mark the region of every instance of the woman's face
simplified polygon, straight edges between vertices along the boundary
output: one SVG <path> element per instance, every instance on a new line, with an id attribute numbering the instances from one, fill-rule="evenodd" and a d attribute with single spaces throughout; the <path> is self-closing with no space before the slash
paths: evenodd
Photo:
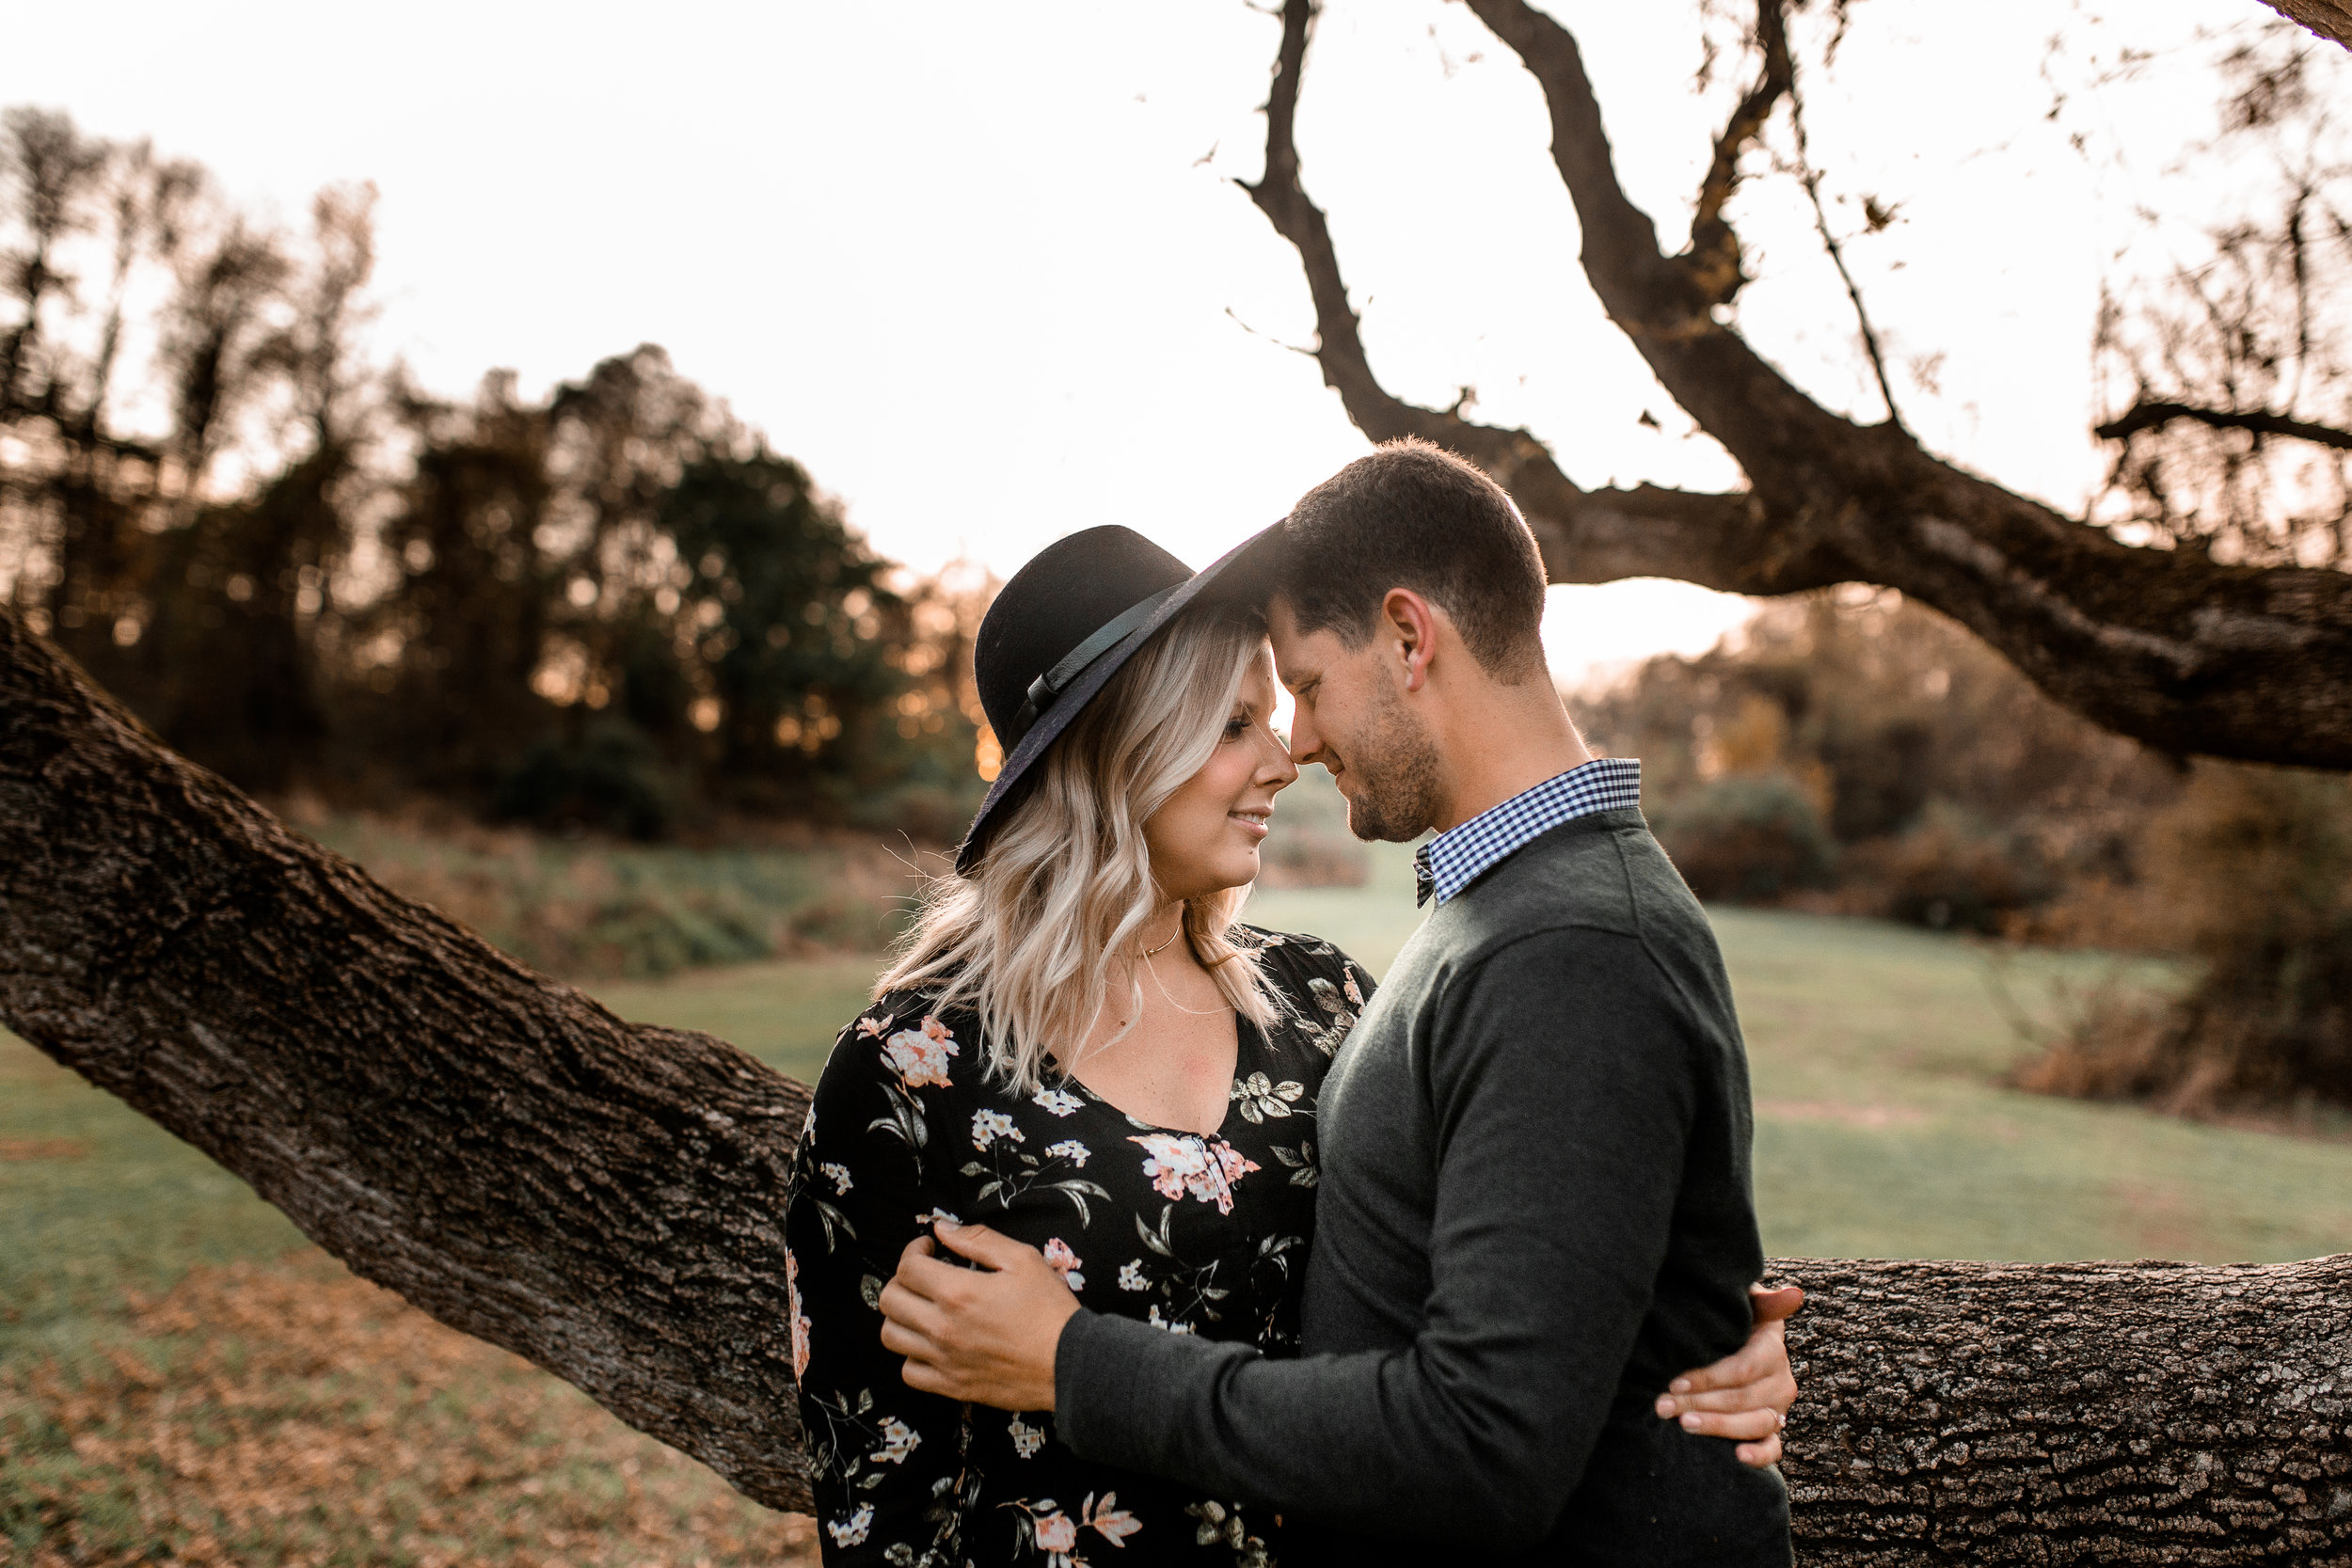
<path id="1" fill-rule="evenodd" d="M 1299 776 L 1286 747 L 1271 729 L 1275 688 L 1270 654 L 1262 646 L 1249 667 L 1212 758 L 1145 822 L 1144 834 L 1154 878 L 1166 897 L 1186 899 L 1253 882 L 1259 874 L 1259 846 L 1267 833 L 1275 795 Z"/>

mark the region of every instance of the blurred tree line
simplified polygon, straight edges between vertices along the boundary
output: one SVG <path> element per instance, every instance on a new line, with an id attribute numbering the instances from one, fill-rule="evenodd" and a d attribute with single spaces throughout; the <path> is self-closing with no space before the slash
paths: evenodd
<path id="1" fill-rule="evenodd" d="M 873 553 L 802 466 L 775 452 L 649 345 L 610 358 L 534 402 L 495 372 L 467 402 L 435 398 L 365 355 L 373 188 L 322 191 L 301 233 L 281 232 L 231 207 L 199 166 L 84 135 L 62 114 L 18 107 L 0 115 L 0 594 L 177 748 L 246 787 L 383 804 L 422 791 L 502 817 L 654 836 L 716 813 L 781 814 L 905 827 L 933 839 L 950 838 L 973 807 L 977 707 L 968 648 L 986 583 L 914 579 Z"/>
<path id="2" fill-rule="evenodd" d="M 1661 841 L 1702 897 L 1878 917 L 2031 941 L 2181 953 L 2196 976 L 2179 999 L 2098 994 L 2019 1079 L 2026 1086 L 2079 1095 L 2139 1099 L 2199 1114 L 2313 1100 L 2352 1106 L 2352 780 L 2311 770 L 2172 759 L 2098 727 L 2050 700 L 1981 642 L 1940 614 L 1888 592 L 1850 588 L 1771 603 L 1740 637 L 1699 657 L 1658 657 L 1579 712 L 1597 746 L 1644 759 L 1645 797 Z"/>

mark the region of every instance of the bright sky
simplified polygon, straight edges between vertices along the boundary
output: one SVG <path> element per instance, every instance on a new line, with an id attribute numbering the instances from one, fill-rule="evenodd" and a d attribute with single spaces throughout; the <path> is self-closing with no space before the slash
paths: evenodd
<path id="1" fill-rule="evenodd" d="M 672 4 L 413 3 L 397 8 L 92 0 L 77 6 L 1 5 L 0 102 L 62 107 L 88 132 L 138 138 L 209 165 L 233 197 L 297 223 L 318 184 L 372 178 L 379 186 L 381 343 L 435 389 L 462 393 L 490 366 L 514 366 L 530 392 L 646 340 L 810 467 L 882 551 L 921 569 L 967 554 L 1004 573 L 1065 531 L 1120 520 L 1201 564 L 1365 447 L 1306 356 L 1312 319 L 1295 260 L 1230 181 L 1258 172 L 1265 85 L 1279 23 L 1238 0 Z M 2049 35 L 2073 24 L 2086 46 L 2170 45 L 2199 24 L 2265 15 L 2251 0 L 2132 0 L 2129 39 L 2099 31 L 2091 0 L 1979 0 L 1961 13 L 1910 0 L 1860 5 L 1835 77 L 1812 85 L 1815 142 L 1852 228 L 1863 191 L 1903 204 L 1895 229 L 1856 243 L 1854 260 L 1897 350 L 1941 390 L 1902 380 L 1907 415 L 1939 451 L 2068 508 L 2096 479 L 2086 360 L 2106 220 L 2143 174 L 2098 170 L 2068 150 L 2042 72 Z M 1464 8 L 1429 0 L 1333 0 L 1310 58 L 1300 132 L 1309 189 L 1330 214 L 1375 363 L 1392 391 L 1434 403 L 1473 385 L 1484 418 L 1534 428 L 1579 481 L 1724 485 L 1730 465 L 1663 396 L 1582 283 L 1573 213 L 1548 162 L 1544 105 L 1532 81 Z M 1694 98 L 1695 6 L 1565 0 L 1601 89 L 1623 175 L 1676 244 L 1724 97 Z M 1877 417 L 1853 346 L 1852 318 L 1784 180 L 1744 219 L 1761 277 L 1740 306 L 1750 338 L 1827 402 Z M 1547 635 L 1566 682 L 1666 647 L 1698 651 L 1744 616 L 1744 603 L 1683 585 L 1645 582 L 1555 592 Z M 2125 138 L 2210 123 L 2200 96 L 2122 95 L 2098 110 Z"/>

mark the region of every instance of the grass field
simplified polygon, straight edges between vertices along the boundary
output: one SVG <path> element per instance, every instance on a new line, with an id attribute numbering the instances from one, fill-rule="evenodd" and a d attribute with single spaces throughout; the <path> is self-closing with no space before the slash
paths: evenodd
<path id="1" fill-rule="evenodd" d="M 13 1039 L 0 1035 L 0 1563 L 286 1563 L 736 1564 L 792 1560 L 809 1552 L 807 1523 L 755 1509 L 693 1464 L 621 1428 L 555 1380 L 434 1324 L 323 1259 L 233 1178 Z M 1724 910 L 1715 914 L 1747 1027 L 1758 1115 L 1756 1179 L 1768 1246 L 1775 1255 L 2282 1259 L 2352 1249 L 2352 1142 L 2169 1121 L 2135 1109 L 2053 1101 L 2005 1089 L 2000 1075 L 2026 1046 L 1995 995 L 1995 981 L 2026 1013 L 2055 1017 L 2065 991 L 2118 976 L 2115 962 L 2088 955 L 2001 955 L 1961 940 L 1863 922 Z M 719 1033 L 786 1071 L 813 1077 L 834 1031 L 862 1004 L 870 958 L 765 963 L 596 988 L 623 1015 Z M 1408 868 L 1401 852 L 1379 853 L 1366 887 L 1263 894 L 1250 919 L 1328 935 L 1379 971 L 1413 928 Z M 2159 967 L 2122 969 L 2122 984 L 2164 984 Z"/>

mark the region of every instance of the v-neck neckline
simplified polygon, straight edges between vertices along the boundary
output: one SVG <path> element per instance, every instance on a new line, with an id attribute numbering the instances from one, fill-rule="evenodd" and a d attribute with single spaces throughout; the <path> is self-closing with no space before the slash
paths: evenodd
<path id="1" fill-rule="evenodd" d="M 1235 1050 L 1222 1115 L 1216 1130 L 1210 1132 L 1156 1122 L 1134 1114 L 1112 1101 L 1073 1073 L 1065 1075 L 1065 1082 L 1077 1089 L 1088 1100 L 1143 1130 L 1168 1135 L 1229 1143 L 1228 1131 L 1238 1113 L 1237 1102 L 1232 1094 L 1232 1084 L 1246 1079 L 1245 1061 L 1252 1038 L 1256 1038 L 1263 1049 L 1265 1042 L 1258 1025 L 1236 1010 L 1232 1014 L 1235 1035 Z"/>

